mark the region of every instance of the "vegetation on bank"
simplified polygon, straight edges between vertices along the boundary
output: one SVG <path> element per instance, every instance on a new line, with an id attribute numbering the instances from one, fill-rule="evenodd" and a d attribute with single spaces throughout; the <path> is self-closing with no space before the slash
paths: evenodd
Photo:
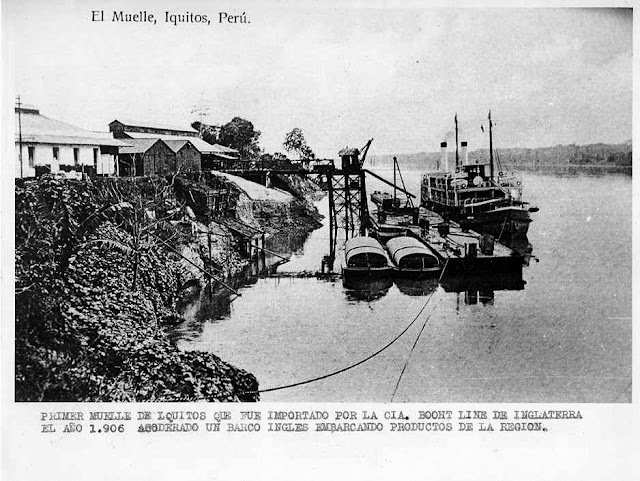
<path id="1" fill-rule="evenodd" d="M 168 341 L 162 327 L 179 319 L 175 307 L 181 289 L 188 281 L 179 265 L 180 259 L 172 247 L 189 242 L 189 234 L 172 220 L 181 207 L 173 194 L 171 179 L 96 179 L 92 181 L 61 180 L 45 176 L 38 179 L 16 182 L 16 297 L 15 335 L 16 401 L 256 401 L 258 384 L 253 375 L 232 366 L 210 353 L 180 351 Z"/>

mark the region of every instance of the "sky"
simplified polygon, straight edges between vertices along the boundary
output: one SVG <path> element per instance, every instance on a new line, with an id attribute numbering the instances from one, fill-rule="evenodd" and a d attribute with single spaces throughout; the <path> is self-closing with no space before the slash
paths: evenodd
<path id="1" fill-rule="evenodd" d="M 94 130 L 108 130 L 107 123 L 121 117 L 188 127 L 206 109 L 205 123 L 223 124 L 238 116 L 249 119 L 261 133 L 260 144 L 267 152 L 281 151 L 285 134 L 295 127 L 301 128 L 309 144 L 319 157 L 334 157 L 343 146 L 360 147 L 373 137 L 372 154 L 437 151 L 442 140 L 453 142 L 454 114 L 459 118 L 459 140 L 468 140 L 470 150 L 488 147 L 488 138 L 480 129 L 490 109 L 495 123 L 494 141 L 498 147 L 535 147 L 574 143 L 621 142 L 632 138 L 632 15 L 630 9 L 501 9 L 349 8 L 321 7 L 318 1 L 308 8 L 263 7 L 249 1 L 239 10 L 235 3 L 191 2 L 56 2 L 11 0 L 4 3 L 4 63 L 14 94 L 20 94 L 24 102 L 38 106 L 44 115 Z M 155 13 L 158 24 L 109 22 L 114 11 Z M 212 24 L 165 24 L 165 12 L 207 15 Z M 250 23 L 218 23 L 220 11 L 241 15 L 244 11 Z M 91 22 L 92 9 L 104 10 L 106 22 Z"/>

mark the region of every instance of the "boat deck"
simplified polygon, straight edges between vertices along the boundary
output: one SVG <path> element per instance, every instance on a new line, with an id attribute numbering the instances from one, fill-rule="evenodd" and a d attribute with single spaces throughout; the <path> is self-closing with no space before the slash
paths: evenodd
<path id="1" fill-rule="evenodd" d="M 457 223 L 449 222 L 449 232 L 441 234 L 437 228 L 445 223 L 439 215 L 425 209 L 420 209 L 420 218 L 429 221 L 429 227 L 427 231 L 418 227 L 412 227 L 410 232 L 423 240 L 435 251 L 447 265 L 445 275 L 459 273 L 481 273 L 488 274 L 496 272 L 522 273 L 523 258 L 520 254 L 502 244 L 494 242 L 493 254 L 484 254 L 479 247 L 481 235 L 474 231 L 463 231 Z"/>

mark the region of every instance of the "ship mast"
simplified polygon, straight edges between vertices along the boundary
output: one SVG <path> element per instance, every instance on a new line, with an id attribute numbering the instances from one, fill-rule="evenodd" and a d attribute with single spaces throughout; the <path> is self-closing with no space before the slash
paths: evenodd
<path id="1" fill-rule="evenodd" d="M 457 112 L 454 117 L 455 125 L 455 132 L 456 152 L 456 159 L 455 170 L 457 171 L 459 167 L 459 163 L 458 144 L 458 129 Z"/>
<path id="2" fill-rule="evenodd" d="M 492 182 L 494 179 L 494 161 L 493 157 L 492 136 L 492 129 L 491 112 L 490 110 L 488 115 L 489 125 L 489 141 L 490 169 L 490 178 Z"/>

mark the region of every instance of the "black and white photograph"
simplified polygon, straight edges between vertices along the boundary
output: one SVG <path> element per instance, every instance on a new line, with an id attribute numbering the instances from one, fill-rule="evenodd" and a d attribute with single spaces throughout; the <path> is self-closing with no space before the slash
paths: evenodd
<path id="1" fill-rule="evenodd" d="M 197 411 L 217 403 L 254 410 L 277 403 L 285 413 L 340 402 L 384 407 L 386 420 L 407 419 L 406 430 L 456 430 L 463 413 L 426 427 L 401 413 L 404 406 L 421 404 L 444 410 L 448 404 L 548 405 L 499 430 L 547 431 L 542 419 L 575 418 L 586 406 L 632 406 L 632 204 L 633 8 L 629 6 L 432 6 L 418 3 L 261 3 L 7 0 L 2 4 L 4 177 L 9 190 L 3 241 L 14 289 L 4 296 L 14 318 L 3 318 L 4 402 L 53 418 L 68 403 L 117 403 L 104 410 L 135 410 L 137 403 L 189 403 Z M 354 430 L 352 424 L 332 420 L 331 430 Z M 453 479 L 535 479 L 479 476 Z M 372 418 L 358 413 L 358 429 Z M 580 479 L 555 473 L 546 479 Z"/>

